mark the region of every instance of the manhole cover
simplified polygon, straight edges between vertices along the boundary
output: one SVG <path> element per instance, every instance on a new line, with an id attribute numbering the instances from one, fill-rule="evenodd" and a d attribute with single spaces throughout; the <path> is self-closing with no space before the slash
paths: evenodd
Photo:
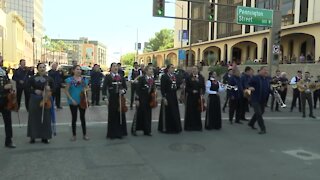
<path id="1" fill-rule="evenodd" d="M 189 143 L 177 143 L 169 145 L 169 149 L 176 152 L 189 152 L 191 153 L 202 152 L 206 150 L 205 147 L 197 144 Z"/>
<path id="2" fill-rule="evenodd" d="M 287 154 L 303 160 L 320 160 L 320 155 L 315 153 L 310 152 L 303 150 L 291 150 L 287 151 L 282 151 Z"/>

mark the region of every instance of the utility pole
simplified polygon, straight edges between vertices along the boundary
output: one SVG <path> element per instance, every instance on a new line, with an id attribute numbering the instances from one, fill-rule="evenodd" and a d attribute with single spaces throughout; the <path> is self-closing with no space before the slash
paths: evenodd
<path id="1" fill-rule="evenodd" d="M 187 68 L 189 66 L 191 66 L 192 62 L 192 37 L 191 32 L 192 34 L 191 30 L 192 32 L 192 23 L 191 25 L 192 21 L 189 19 L 188 18 L 189 30 L 189 46 L 188 59 L 188 63 L 186 64 Z M 188 7 L 189 15 L 191 16 L 192 13 L 191 12 L 192 2 L 188 2 Z M 190 16 L 189 18 L 191 18 Z"/>
<path id="2" fill-rule="evenodd" d="M 36 63 L 35 54 L 35 34 L 34 36 L 35 30 L 35 23 L 34 18 L 32 22 L 33 34 L 32 40 L 33 46 L 33 63 L 34 67 Z"/>

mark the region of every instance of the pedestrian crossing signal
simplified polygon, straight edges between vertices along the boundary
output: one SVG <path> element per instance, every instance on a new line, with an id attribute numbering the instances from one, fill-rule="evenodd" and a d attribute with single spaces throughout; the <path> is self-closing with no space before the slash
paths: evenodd
<path id="1" fill-rule="evenodd" d="M 159 17 L 163 17 L 165 14 L 165 0 L 153 0 L 153 16 Z"/>

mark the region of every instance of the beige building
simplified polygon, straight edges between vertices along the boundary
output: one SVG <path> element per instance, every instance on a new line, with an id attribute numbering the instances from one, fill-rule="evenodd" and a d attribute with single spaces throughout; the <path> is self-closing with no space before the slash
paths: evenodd
<path id="1" fill-rule="evenodd" d="M 6 38 L 7 25 L 6 20 L 7 16 L 4 11 L 0 8 L 0 52 L 2 57 L 4 50 L 4 42 Z"/>
<path id="2" fill-rule="evenodd" d="M 269 45 L 270 37 L 268 28 L 244 25 L 195 21 L 191 23 L 184 21 L 184 29 L 191 29 L 192 55 L 191 62 L 188 61 L 188 52 L 189 48 L 184 43 L 184 49 L 187 50 L 187 59 L 185 64 L 192 65 L 202 62 L 208 65 L 208 57 L 212 56 L 218 61 L 222 61 L 226 63 L 230 61 L 235 61 L 242 65 L 248 60 L 260 60 L 260 63 L 268 63 L 270 59 L 268 56 L 270 50 Z M 296 63 L 309 61 L 310 62 L 317 61 L 320 56 L 320 11 L 315 7 L 320 7 L 320 0 L 281 0 L 280 9 L 282 17 L 281 46 L 280 63 Z M 141 62 L 146 63 L 156 61 L 158 66 L 163 66 L 166 59 L 177 65 L 178 51 L 181 44 L 175 38 L 175 48 L 169 50 L 142 54 L 139 58 Z M 213 0 L 217 3 L 236 5 L 269 9 L 276 6 L 275 0 Z M 188 2 L 179 2 L 176 8 L 176 15 L 180 16 L 182 8 L 178 6 L 189 7 L 183 17 L 202 18 L 204 10 L 203 5 L 197 4 L 188 6 Z M 235 8 L 215 5 L 215 20 L 220 21 L 235 21 L 236 16 L 235 12 Z M 181 20 L 176 20 L 175 33 L 181 29 Z M 205 2 L 209 2 L 209 0 L 201 0 Z"/>

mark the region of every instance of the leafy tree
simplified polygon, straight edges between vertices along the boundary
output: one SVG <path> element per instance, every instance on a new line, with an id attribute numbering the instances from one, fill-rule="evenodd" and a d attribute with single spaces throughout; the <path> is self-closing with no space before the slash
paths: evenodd
<path id="1" fill-rule="evenodd" d="M 174 30 L 168 29 L 163 29 L 159 32 L 155 33 L 155 37 L 151 38 L 147 44 L 144 51 L 147 52 L 157 51 L 160 50 L 164 50 L 168 49 L 173 48 L 174 44 Z"/>
<path id="2" fill-rule="evenodd" d="M 121 62 L 123 65 L 132 66 L 135 60 L 135 57 L 136 53 L 132 52 L 133 53 L 128 53 L 122 56 L 121 57 Z"/>

